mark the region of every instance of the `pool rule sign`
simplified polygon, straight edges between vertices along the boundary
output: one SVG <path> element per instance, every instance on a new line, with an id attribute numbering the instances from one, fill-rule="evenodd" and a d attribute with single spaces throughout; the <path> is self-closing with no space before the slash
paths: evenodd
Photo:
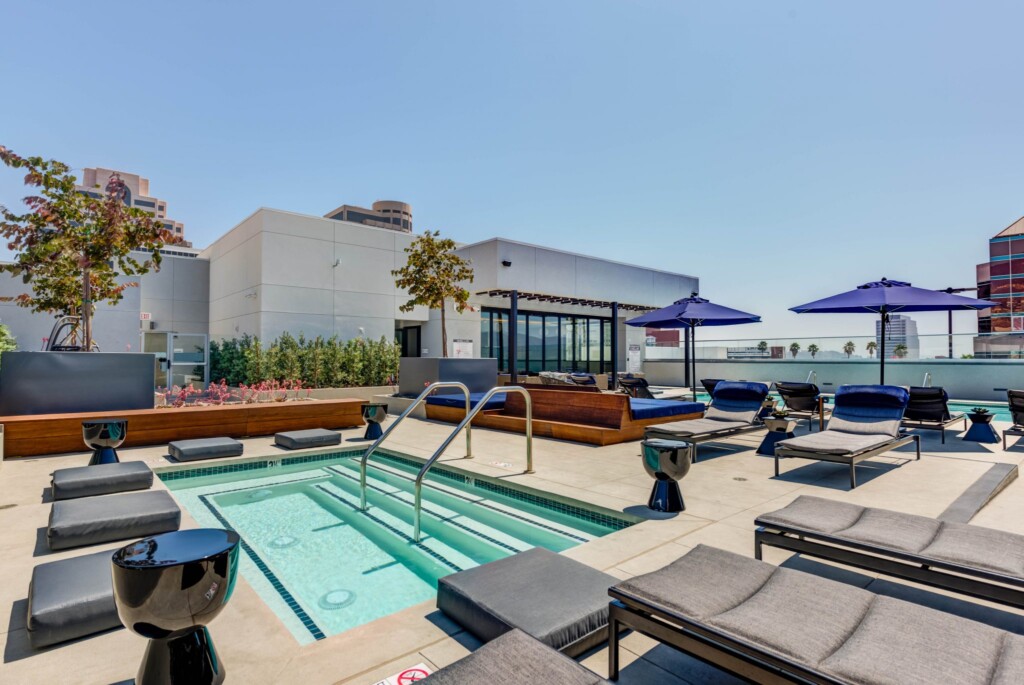
<path id="1" fill-rule="evenodd" d="M 400 672 L 385 679 L 378 681 L 373 685 L 409 685 L 424 679 L 433 672 L 425 663 L 420 663 L 412 667 L 407 668 Z"/>

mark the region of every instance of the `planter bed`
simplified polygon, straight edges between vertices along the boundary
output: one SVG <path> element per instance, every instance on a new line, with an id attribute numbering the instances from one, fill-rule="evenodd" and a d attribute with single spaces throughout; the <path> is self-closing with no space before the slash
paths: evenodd
<path id="1" fill-rule="evenodd" d="M 335 429 L 362 426 L 361 406 L 367 401 L 356 399 L 301 401 L 116 411 L 0 417 L 4 433 L 5 458 L 85 451 L 81 424 L 83 420 L 102 418 L 125 418 L 128 422 L 125 447 L 165 444 L 174 440 L 224 436 L 235 438 L 273 434 L 282 431 L 318 428 Z"/>

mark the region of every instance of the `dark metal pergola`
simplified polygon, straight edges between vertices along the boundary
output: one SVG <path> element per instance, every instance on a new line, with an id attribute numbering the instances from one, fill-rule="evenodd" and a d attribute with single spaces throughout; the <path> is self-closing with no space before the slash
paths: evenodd
<path id="1" fill-rule="evenodd" d="M 617 382 L 617 365 L 618 347 L 617 322 L 619 310 L 645 312 L 659 308 L 653 305 L 632 304 L 613 301 L 591 299 L 531 292 L 523 292 L 513 289 L 493 289 L 475 293 L 475 295 L 510 299 L 510 320 L 515 321 L 518 316 L 518 302 L 522 300 L 597 308 L 610 310 L 613 324 L 611 343 L 611 373 L 609 377 L 609 389 L 615 389 Z M 508 359 L 510 374 L 510 383 L 514 385 L 518 383 L 517 336 L 517 326 L 511 325 L 509 331 Z"/>

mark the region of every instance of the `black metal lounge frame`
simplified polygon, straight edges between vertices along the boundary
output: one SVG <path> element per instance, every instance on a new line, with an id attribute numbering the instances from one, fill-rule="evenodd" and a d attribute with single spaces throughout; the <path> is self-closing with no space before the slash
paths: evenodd
<path id="1" fill-rule="evenodd" d="M 819 430 L 824 430 L 825 418 L 831 414 L 831 408 L 825 406 L 825 399 L 816 385 L 809 383 L 796 383 L 776 381 L 775 386 L 784 404 L 790 418 L 808 420 L 808 432 L 812 432 L 816 416 L 819 424 Z"/>
<path id="2" fill-rule="evenodd" d="M 782 549 L 904 579 L 942 589 L 1019 608 L 1024 608 L 1024 579 L 913 554 L 891 550 L 868 544 L 863 544 L 823 533 L 755 520 L 755 558 L 761 561 L 763 545 Z"/>
<path id="3" fill-rule="evenodd" d="M 645 439 L 652 438 L 663 438 L 689 443 L 691 463 L 696 463 L 698 454 L 697 445 L 707 442 L 711 442 L 757 430 L 762 430 L 767 427 L 758 419 L 758 423 L 711 432 L 691 434 L 681 433 L 675 434 L 668 431 L 659 431 L 657 425 L 652 427 L 645 431 Z"/>
<path id="4" fill-rule="evenodd" d="M 958 413 L 945 420 L 929 420 L 903 419 L 901 422 L 901 427 L 909 429 L 932 430 L 939 430 L 941 434 L 941 442 L 945 445 L 945 429 L 951 425 L 961 421 L 963 422 L 965 432 L 967 429 L 967 415 Z"/>
<path id="5" fill-rule="evenodd" d="M 609 592 L 613 599 L 609 606 L 608 646 L 609 658 L 609 680 L 617 680 L 619 675 L 619 633 L 625 629 L 632 629 L 726 671 L 753 682 L 769 685 L 785 683 L 798 683 L 835 685 L 843 682 L 809 669 L 793 661 L 768 654 L 758 647 L 745 644 L 706 625 L 690 621 L 643 603 L 637 602 L 619 593 L 612 587 Z"/>
<path id="6" fill-rule="evenodd" d="M 1006 442 L 1006 436 L 1024 437 L 1024 391 L 1020 390 L 1007 390 L 1008 405 L 1013 420 L 1013 424 L 1010 428 L 1003 431 L 1002 436 L 1003 447 L 1004 451 L 1007 449 Z"/>
<path id="7" fill-rule="evenodd" d="M 1015 425 L 1010 428 L 1005 430 L 1002 432 L 1003 450 L 1007 450 L 1006 440 L 1007 436 L 1024 437 L 1024 426 Z"/>
<path id="8" fill-rule="evenodd" d="M 825 452 L 805 450 L 797 450 L 781 445 L 776 446 L 774 458 L 775 477 L 779 477 L 779 458 L 800 458 L 844 464 L 848 464 L 850 469 L 850 481 L 851 489 L 856 488 L 856 464 L 882 454 L 914 441 L 916 449 L 916 461 L 921 459 L 920 440 L 920 435 L 902 435 L 881 445 L 851 454 L 832 454 Z"/>

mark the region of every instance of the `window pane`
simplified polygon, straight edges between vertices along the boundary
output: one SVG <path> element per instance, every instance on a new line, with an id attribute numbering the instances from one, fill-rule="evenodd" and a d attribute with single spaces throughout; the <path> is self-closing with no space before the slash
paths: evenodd
<path id="1" fill-rule="evenodd" d="M 990 242 L 990 258 L 1005 256 L 1009 255 L 1010 241 L 1000 241 L 996 242 Z"/>
<path id="2" fill-rule="evenodd" d="M 588 324 L 589 332 L 589 359 L 591 364 L 590 371 L 595 373 L 599 372 L 601 359 L 601 347 L 602 343 L 601 336 L 601 319 L 594 318 L 589 320 Z"/>
<path id="3" fill-rule="evenodd" d="M 586 318 L 581 317 L 575 317 L 575 370 L 582 371 L 587 371 L 587 366 L 588 356 L 587 335 L 588 331 Z"/>
<path id="4" fill-rule="evenodd" d="M 1008 276 L 1010 273 L 1010 260 L 1003 260 L 1005 261 L 991 262 L 991 275 L 993 278 L 1001 276 Z"/>
<path id="5" fill-rule="evenodd" d="M 525 371 L 526 365 L 527 334 L 526 315 L 522 314 L 517 314 L 516 342 L 517 373 Z"/>
<path id="6" fill-rule="evenodd" d="M 493 314 L 492 335 L 492 352 L 498 360 L 498 365 L 499 371 L 504 372 L 508 370 L 507 362 L 508 334 L 508 314 L 505 312 L 496 312 Z"/>
<path id="7" fill-rule="evenodd" d="M 602 358 L 603 366 L 602 371 L 606 371 L 610 373 L 612 368 L 612 357 L 611 353 L 612 345 L 612 329 L 611 320 L 603 320 L 603 345 Z"/>
<path id="8" fill-rule="evenodd" d="M 544 370 L 558 371 L 559 349 L 559 317 L 555 316 L 546 316 L 544 319 Z"/>
<path id="9" fill-rule="evenodd" d="M 491 357 L 491 312 L 482 312 L 481 317 L 481 358 L 486 358 Z"/>
<path id="10" fill-rule="evenodd" d="M 576 358 L 575 349 L 575 320 L 571 317 L 561 317 L 562 344 L 562 354 L 561 371 L 572 371 Z"/>
<path id="11" fill-rule="evenodd" d="M 529 315 L 527 330 L 528 332 L 527 348 L 528 354 L 528 363 L 527 370 L 532 373 L 539 372 L 542 368 L 544 347 L 543 346 L 543 317 L 536 315 Z"/>

